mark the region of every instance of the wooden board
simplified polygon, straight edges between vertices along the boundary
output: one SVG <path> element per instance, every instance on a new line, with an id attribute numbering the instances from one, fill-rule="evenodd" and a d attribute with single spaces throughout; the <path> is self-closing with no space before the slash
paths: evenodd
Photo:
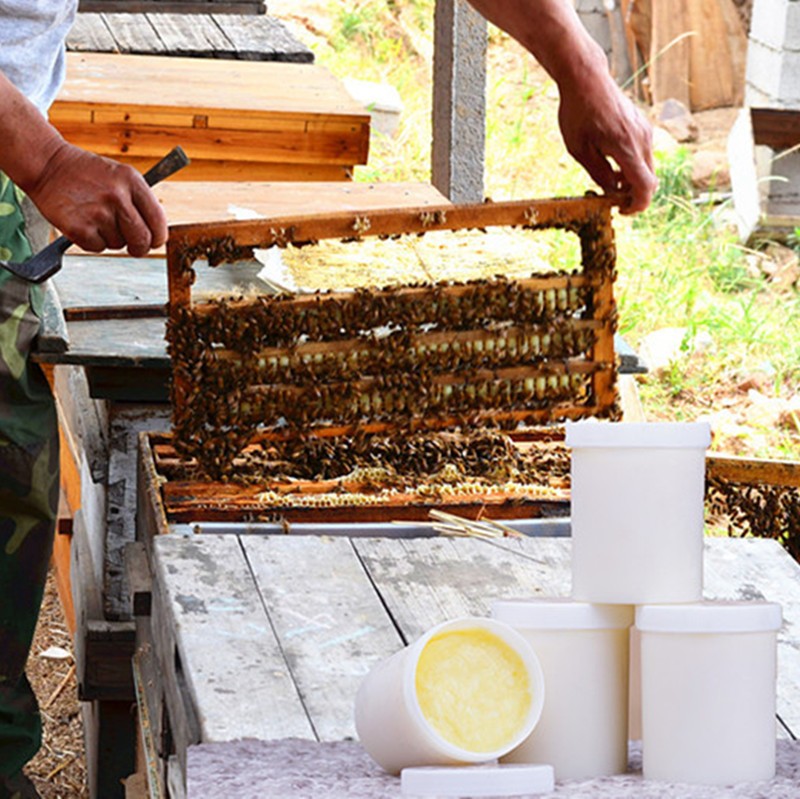
<path id="1" fill-rule="evenodd" d="M 688 0 L 688 18 L 690 29 L 696 34 L 689 39 L 690 55 L 690 107 L 694 112 L 713 108 L 733 106 L 737 97 L 737 88 L 734 78 L 731 49 L 728 37 L 728 28 L 718 0 Z"/>
<path id="2" fill-rule="evenodd" d="M 215 536 L 201 539 L 166 536 L 153 542 L 153 631 L 166 685 L 176 684 L 180 675 L 197 704 L 199 732 L 202 741 L 221 741 L 241 737 L 269 738 L 295 737 L 314 738 L 314 733 L 307 717 L 239 540 L 231 536 Z"/>
<path id="3" fill-rule="evenodd" d="M 314 59 L 313 52 L 299 42 L 279 21 L 267 16 L 262 17 L 227 15 L 214 15 L 214 20 L 223 35 L 230 44 L 222 51 L 216 51 L 215 57 L 220 57 L 221 52 L 225 56 L 248 60 L 263 60 L 305 63 L 311 63 Z"/>
<path id="4" fill-rule="evenodd" d="M 675 99 L 690 107 L 690 45 L 687 33 L 689 29 L 689 19 L 688 0 L 674 0 L 670 2 L 656 0 L 652 1 L 652 29 L 650 63 L 650 79 L 653 103 L 663 102 L 668 99 Z"/>
<path id="5" fill-rule="evenodd" d="M 351 122 L 357 124 L 370 117 L 328 71 L 318 66 L 269 63 L 213 61 L 197 59 L 93 53 L 67 54 L 67 79 L 53 107 L 54 118 L 77 118 L 77 111 L 86 108 L 121 120 L 127 112 L 132 122 L 137 119 L 157 121 L 171 115 L 191 124 L 195 115 L 208 116 L 209 126 L 224 127 L 227 122 L 232 128 L 249 126 L 258 129 L 262 119 L 278 119 L 293 124 L 291 130 L 302 131 L 309 122 L 320 125 Z"/>
<path id="6" fill-rule="evenodd" d="M 364 575 L 364 568 L 350 541 L 345 538 L 315 537 L 309 539 L 254 536 L 240 539 L 272 624 L 278 638 L 317 738 L 322 741 L 333 741 L 355 736 L 353 710 L 356 692 L 369 668 L 401 648 L 403 643 L 374 590 Z"/>
<path id="7" fill-rule="evenodd" d="M 105 538 L 103 599 L 104 603 L 104 617 L 110 620 L 129 620 L 132 614 L 131 597 L 125 565 L 125 550 L 136 538 L 137 478 L 138 437 L 142 431 L 162 431 L 169 428 L 169 406 L 151 403 L 139 404 L 128 402 L 121 405 L 113 405 L 110 410 L 107 518 Z"/>
<path id="8" fill-rule="evenodd" d="M 752 140 L 751 145 L 764 145 L 777 150 L 783 150 L 795 147 L 800 143 L 800 111 L 791 109 L 779 109 L 751 108 L 744 112 L 749 111 L 752 128 Z"/>
<path id="9" fill-rule="evenodd" d="M 369 143 L 369 115 L 325 69 L 309 65 L 94 53 L 69 53 L 66 81 L 49 115 L 52 122 L 68 140 L 89 150 L 140 166 L 146 160 L 159 158 L 175 144 L 180 144 L 194 163 L 180 173 L 180 179 L 230 179 L 230 169 L 241 169 L 243 164 L 259 164 L 267 174 L 250 171 L 249 179 L 345 179 L 356 164 L 366 163 Z"/>
<path id="10" fill-rule="evenodd" d="M 439 538 L 397 540 L 389 538 L 354 539 L 353 544 L 375 584 L 379 586 L 383 600 L 408 644 L 434 626 L 452 618 L 490 615 L 492 601 L 503 597 L 530 596 L 565 596 L 570 592 L 570 552 L 568 539 L 537 539 L 535 558 L 525 555 L 530 549 L 527 539 L 495 545 L 484 541 Z"/>
<path id="11" fill-rule="evenodd" d="M 741 102 L 743 93 L 746 50 L 746 35 L 731 0 L 675 0 L 669 3 L 654 0 L 644 5 L 650 6 L 652 11 L 649 70 L 653 102 L 658 103 L 670 99 L 678 100 L 692 111 L 733 106 Z"/>
<path id="12" fill-rule="evenodd" d="M 265 0 L 80 0 L 79 10 L 83 12 L 106 11 L 133 12 L 162 11 L 189 14 L 198 14 L 207 13 L 210 7 L 219 13 L 248 14 L 264 14 L 266 10 Z"/>

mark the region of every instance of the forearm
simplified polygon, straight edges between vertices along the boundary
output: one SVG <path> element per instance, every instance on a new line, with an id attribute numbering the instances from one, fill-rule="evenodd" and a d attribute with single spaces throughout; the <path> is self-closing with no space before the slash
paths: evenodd
<path id="1" fill-rule="evenodd" d="M 0 72 L 0 161 L 0 169 L 26 192 L 31 191 L 38 183 L 52 157 L 65 145 L 64 141 L 60 135 L 31 102 L 27 100 L 5 76 Z"/>
<path id="2" fill-rule="evenodd" d="M 583 85 L 590 76 L 596 78 L 598 72 L 607 72 L 607 62 L 603 51 L 591 37 L 581 22 L 570 0 L 469 0 L 470 4 L 483 14 L 488 20 L 511 35 L 529 51 L 560 87 Z"/>
<path id="3" fill-rule="evenodd" d="M 652 153 L 652 138 L 649 124 L 619 88 L 610 73 L 605 55 L 584 28 L 570 0 L 468 0 L 476 9 L 519 41 L 539 62 L 557 83 L 559 91 L 559 124 L 567 150 L 583 166 L 598 185 L 608 192 L 620 192 L 625 196 L 622 205 L 625 212 L 637 212 L 647 207 L 656 185 Z"/>
<path id="4" fill-rule="evenodd" d="M 85 249 L 97 252 L 107 248 L 119 249 L 126 245 L 132 255 L 143 255 L 152 247 L 160 246 L 167 237 L 166 217 L 163 210 L 140 174 L 130 167 L 85 151 L 65 141 L 58 132 L 24 96 L 0 72 L 0 169 L 29 196 L 46 218 L 73 241 Z"/>

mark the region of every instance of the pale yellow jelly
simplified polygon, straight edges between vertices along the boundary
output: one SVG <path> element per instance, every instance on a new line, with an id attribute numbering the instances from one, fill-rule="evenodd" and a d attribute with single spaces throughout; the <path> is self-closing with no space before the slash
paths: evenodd
<path id="1" fill-rule="evenodd" d="M 521 656 L 497 635 L 479 627 L 444 632 L 432 638 L 423 649 L 416 668 L 415 685 L 419 706 L 424 717 L 445 740 L 469 752 L 492 752 L 507 746 L 521 730 L 527 718 L 531 703 L 531 687 L 528 671 Z"/>

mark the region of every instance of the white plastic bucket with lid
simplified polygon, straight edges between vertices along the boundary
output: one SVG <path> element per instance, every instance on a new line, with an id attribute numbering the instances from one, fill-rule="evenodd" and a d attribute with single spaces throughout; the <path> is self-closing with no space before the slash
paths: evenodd
<path id="1" fill-rule="evenodd" d="M 566 425 L 566 443 L 571 449 L 571 505 L 573 597 L 578 600 L 601 603 L 639 604 L 699 601 L 702 597 L 702 573 L 705 452 L 710 442 L 710 427 L 704 423 L 618 423 L 586 421 Z"/>
<path id="2" fill-rule="evenodd" d="M 636 609 L 636 626 L 641 636 L 641 676 L 643 771 L 646 779 L 718 785 L 771 779 L 775 776 L 776 722 L 777 631 L 781 625 L 781 605 L 765 602 L 707 602 L 683 605 L 642 606 Z"/>
<path id="3" fill-rule="evenodd" d="M 633 623 L 634 611 L 632 606 L 591 604 L 558 599 L 499 600 L 492 605 L 493 617 L 510 625 L 526 638 L 539 658 L 547 687 L 547 697 L 540 721 L 527 739 L 503 758 L 503 762 L 526 763 L 548 763 L 554 766 L 556 779 L 586 779 L 625 772 L 627 765 L 629 631 Z"/>
<path id="4" fill-rule="evenodd" d="M 527 737 L 538 722 L 544 703 L 544 679 L 539 661 L 527 641 L 509 626 L 493 619 L 464 617 L 438 625 L 416 641 L 375 666 L 360 685 L 355 704 L 355 721 L 359 739 L 372 758 L 388 772 L 397 773 L 408 767 L 483 763 L 500 758 Z"/>

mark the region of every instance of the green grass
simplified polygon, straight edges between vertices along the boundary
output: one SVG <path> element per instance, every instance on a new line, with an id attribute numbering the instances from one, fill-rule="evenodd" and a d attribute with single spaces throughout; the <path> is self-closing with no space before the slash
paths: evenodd
<path id="1" fill-rule="evenodd" d="M 696 204 L 691 185 L 691 154 L 680 148 L 670 153 L 656 153 L 660 187 L 649 211 L 634 218 L 618 216 L 615 222 L 619 257 L 617 295 L 620 330 L 635 349 L 653 331 L 667 327 L 686 328 L 686 350 L 665 374 L 645 376 L 640 387 L 646 414 L 653 419 L 694 419 L 717 412 L 724 397 L 726 406 L 744 401 L 747 395 L 735 387 L 754 372 L 768 375 L 766 393 L 774 398 L 796 395 L 800 386 L 800 298 L 796 289 L 779 292 L 752 269 L 751 254 L 737 242 L 720 208 Z M 409 43 L 431 40 L 434 0 L 362 0 L 344 10 L 339 2 L 328 4 L 335 29 L 328 43 L 316 46 L 317 61 L 339 77 L 352 76 L 393 84 L 406 107 L 396 137 L 373 136 L 369 166 L 357 168 L 356 180 L 429 181 L 431 66 Z M 497 30 L 490 31 L 487 101 L 486 194 L 496 200 L 581 194 L 593 185 L 584 172 L 566 153 L 557 127 L 557 94 L 554 84 L 518 45 Z M 759 456 L 800 458 L 800 435 L 789 430 L 757 429 L 743 425 L 714 446 Z M 702 352 L 694 354 L 691 342 L 699 337 L 709 342 Z"/>

